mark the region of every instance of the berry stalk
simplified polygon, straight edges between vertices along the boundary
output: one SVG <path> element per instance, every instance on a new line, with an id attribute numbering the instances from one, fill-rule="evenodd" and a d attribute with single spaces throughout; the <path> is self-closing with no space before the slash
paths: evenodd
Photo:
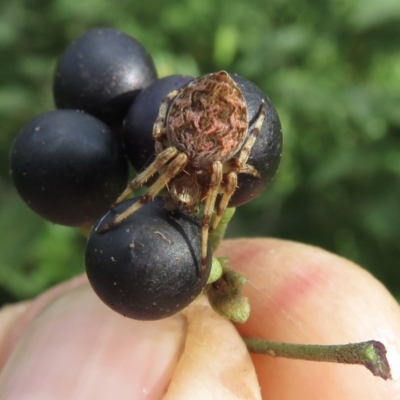
<path id="1" fill-rule="evenodd" d="M 385 380 L 392 379 L 389 364 L 386 355 L 386 348 L 381 342 L 372 340 L 370 341 L 340 345 L 317 345 L 295 344 L 269 341 L 256 338 L 245 337 L 243 338 L 249 351 L 255 353 L 269 355 L 273 357 L 280 357 L 313 361 L 340 363 L 343 364 L 355 364 L 362 365 L 371 371 L 373 375 L 380 377 Z"/>

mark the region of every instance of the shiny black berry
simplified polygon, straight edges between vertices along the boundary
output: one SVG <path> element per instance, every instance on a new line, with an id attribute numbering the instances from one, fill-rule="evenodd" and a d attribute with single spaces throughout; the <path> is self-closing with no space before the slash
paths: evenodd
<path id="1" fill-rule="evenodd" d="M 117 30 L 109 28 L 97 28 L 89 31 L 77 38 L 65 51 L 59 61 L 55 72 L 53 88 L 55 104 L 59 108 L 68 108 L 82 110 L 95 116 L 111 125 L 121 124 L 128 109 L 139 92 L 157 78 L 155 67 L 151 56 L 137 40 Z"/>
<path id="2" fill-rule="evenodd" d="M 232 79 L 236 82 L 243 94 L 246 101 L 249 121 L 249 131 L 250 133 L 259 114 L 261 102 L 264 101 L 266 105 L 266 116 L 257 139 L 251 150 L 247 163 L 252 166 L 260 173 L 259 179 L 249 174 L 239 174 L 238 179 L 238 186 L 229 203 L 229 207 L 237 207 L 250 201 L 261 193 L 271 181 L 277 170 L 280 162 L 282 150 L 282 133 L 280 121 L 277 113 L 269 98 L 264 94 L 260 88 L 248 80 L 235 74 L 231 74 Z"/>
<path id="3" fill-rule="evenodd" d="M 123 138 L 126 151 L 129 160 L 137 171 L 141 171 L 148 163 L 154 159 L 154 141 L 152 135 L 153 126 L 157 118 L 160 106 L 163 99 L 171 92 L 182 87 L 194 79 L 193 77 L 180 75 L 172 75 L 157 80 L 140 93 L 130 108 L 125 119 L 123 129 Z"/>
<path id="4" fill-rule="evenodd" d="M 106 124 L 91 115 L 72 110 L 55 110 L 40 115 L 31 120 L 19 133 L 14 142 L 10 156 L 11 174 L 15 187 L 25 202 L 38 214 L 54 223 L 71 226 L 78 226 L 93 222 L 104 214 L 126 185 L 128 176 L 128 167 L 125 155 L 114 134 Z"/>
<path id="5" fill-rule="evenodd" d="M 154 320 L 171 316 L 186 307 L 199 295 L 206 283 L 210 271 L 211 257 L 209 259 L 205 273 L 201 277 L 201 228 L 197 219 L 186 215 L 178 210 L 170 212 L 165 209 L 164 198 L 156 197 L 154 201 L 145 205 L 116 226 L 100 233 L 101 227 L 111 221 L 134 203 L 137 199 L 127 200 L 110 211 L 95 224 L 88 239 L 85 257 L 87 275 L 94 290 L 103 302 L 117 312 L 127 317 L 142 320 Z"/>

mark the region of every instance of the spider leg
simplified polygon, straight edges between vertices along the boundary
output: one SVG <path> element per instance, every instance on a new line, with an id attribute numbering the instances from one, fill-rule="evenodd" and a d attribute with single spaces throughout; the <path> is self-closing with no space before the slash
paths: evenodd
<path id="1" fill-rule="evenodd" d="M 167 146 L 165 146 L 164 141 L 158 140 L 158 138 L 155 142 L 155 154 L 157 155 L 161 153 Z"/>
<path id="2" fill-rule="evenodd" d="M 157 141 L 161 141 L 164 137 L 166 132 L 165 123 L 167 116 L 168 109 L 170 105 L 173 100 L 177 95 L 180 90 L 174 90 L 165 97 L 163 99 L 160 106 L 158 115 L 153 127 L 153 134 L 152 132 L 153 138 Z"/>
<path id="3" fill-rule="evenodd" d="M 250 154 L 252 148 L 258 136 L 265 118 L 266 114 L 266 106 L 264 102 L 262 102 L 257 120 L 244 145 L 237 159 L 238 163 L 241 167 L 246 164 Z"/>
<path id="4" fill-rule="evenodd" d="M 222 215 L 226 209 L 231 198 L 237 187 L 237 175 L 240 173 L 244 173 L 259 177 L 260 175 L 256 169 L 250 165 L 246 164 L 253 146 L 259 134 L 266 115 L 266 106 L 264 102 L 262 102 L 258 116 L 254 127 L 250 133 L 238 157 L 231 160 L 228 165 L 228 172 L 224 175 L 225 185 L 221 199 L 218 205 L 210 232 L 217 227 Z"/>
<path id="5" fill-rule="evenodd" d="M 120 214 L 116 216 L 116 218 L 109 223 L 100 228 L 98 232 L 103 232 L 109 229 L 118 224 L 127 218 L 135 212 L 154 198 L 168 183 L 172 179 L 181 172 L 186 165 L 188 161 L 187 156 L 183 153 L 179 153 L 168 165 L 164 173 L 154 182 L 143 196 L 135 203 Z"/>
<path id="6" fill-rule="evenodd" d="M 222 172 L 222 163 L 216 160 L 212 165 L 212 169 L 209 189 L 206 197 L 204 210 L 202 220 L 202 244 L 201 251 L 202 249 L 201 260 L 202 263 L 201 268 L 201 276 L 203 276 L 206 266 L 207 261 L 208 239 L 210 222 L 215 205 L 220 185 L 221 185 L 223 175 Z"/>
<path id="7" fill-rule="evenodd" d="M 236 189 L 237 185 L 237 174 L 234 170 L 224 175 L 225 186 L 224 187 L 222 196 L 217 207 L 212 226 L 210 230 L 211 231 L 215 230 L 218 225 L 221 218 L 226 209 L 231 198 Z"/>
<path id="8" fill-rule="evenodd" d="M 155 151 L 156 155 L 159 154 L 169 146 L 169 145 L 166 133 L 166 121 L 168 109 L 171 103 L 178 93 L 178 90 L 174 90 L 165 97 L 163 99 L 160 106 L 158 115 L 156 120 L 153 126 L 152 135 L 155 142 Z"/>
<path id="9" fill-rule="evenodd" d="M 224 173 L 228 173 L 232 171 L 236 171 L 239 175 L 239 173 L 247 174 L 251 175 L 255 177 L 260 177 L 260 173 L 252 166 L 248 164 L 242 164 L 241 166 L 237 158 L 235 158 L 225 162 L 224 167 Z"/>
<path id="10" fill-rule="evenodd" d="M 134 179 L 131 182 L 121 195 L 117 199 L 112 205 L 113 208 L 127 198 L 130 193 L 142 186 L 154 175 L 173 158 L 178 154 L 178 150 L 174 147 L 169 147 L 157 155 L 156 159 L 143 171 Z"/>

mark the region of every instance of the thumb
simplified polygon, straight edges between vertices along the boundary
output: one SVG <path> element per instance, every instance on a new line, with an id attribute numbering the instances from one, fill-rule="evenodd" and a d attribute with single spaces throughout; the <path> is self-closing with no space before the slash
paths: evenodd
<path id="1" fill-rule="evenodd" d="M 31 304 L 8 331 L 3 344 L 9 351 L 2 351 L 5 364 L 0 377 L 0 400 L 29 399 L 33 400 L 96 399 L 160 399 L 166 392 L 165 399 L 222 399 L 242 398 L 247 400 L 260 399 L 259 388 L 254 368 L 244 344 L 233 325 L 213 312 L 204 297 L 198 299 L 182 313 L 166 319 L 152 322 L 143 322 L 125 318 L 106 307 L 96 296 L 83 276 L 78 285 L 67 283 L 46 293 Z"/>
<path id="2" fill-rule="evenodd" d="M 140 399 L 159 398 L 167 386 L 182 349 L 185 330 L 185 318 L 180 314 L 165 320 L 145 323 L 124 318 L 109 309 L 99 301 L 88 284 L 83 284 L 62 294 L 43 307 L 31 320 L 16 344 L 3 369 L 0 379 L 0 398 L 16 400 L 29 398 L 33 400 L 68 399 L 90 399 L 131 398 Z M 25 321 L 16 321 L 23 326 Z"/>

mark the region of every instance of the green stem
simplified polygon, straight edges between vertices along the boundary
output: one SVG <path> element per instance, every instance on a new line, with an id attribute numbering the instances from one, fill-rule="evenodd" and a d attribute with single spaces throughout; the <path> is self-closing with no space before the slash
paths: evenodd
<path id="1" fill-rule="evenodd" d="M 224 237 L 228 225 L 234 214 L 236 209 L 234 208 L 227 208 L 223 214 L 215 230 L 210 233 L 210 240 L 213 251 L 215 251 L 217 248 L 219 244 Z M 212 225 L 212 220 L 211 223 Z"/>
<path id="2" fill-rule="evenodd" d="M 79 232 L 86 238 L 88 238 L 89 235 L 93 225 L 93 223 L 90 224 L 86 225 L 85 225 L 78 228 Z"/>
<path id="3" fill-rule="evenodd" d="M 390 367 L 386 357 L 386 351 L 385 347 L 381 342 L 375 341 L 371 341 L 341 345 L 314 345 L 296 344 L 266 341 L 261 339 L 244 337 L 244 340 L 250 352 L 269 355 L 275 357 L 282 357 L 296 359 L 347 364 L 356 364 L 363 365 L 375 375 L 384 379 L 391 379 Z"/>

